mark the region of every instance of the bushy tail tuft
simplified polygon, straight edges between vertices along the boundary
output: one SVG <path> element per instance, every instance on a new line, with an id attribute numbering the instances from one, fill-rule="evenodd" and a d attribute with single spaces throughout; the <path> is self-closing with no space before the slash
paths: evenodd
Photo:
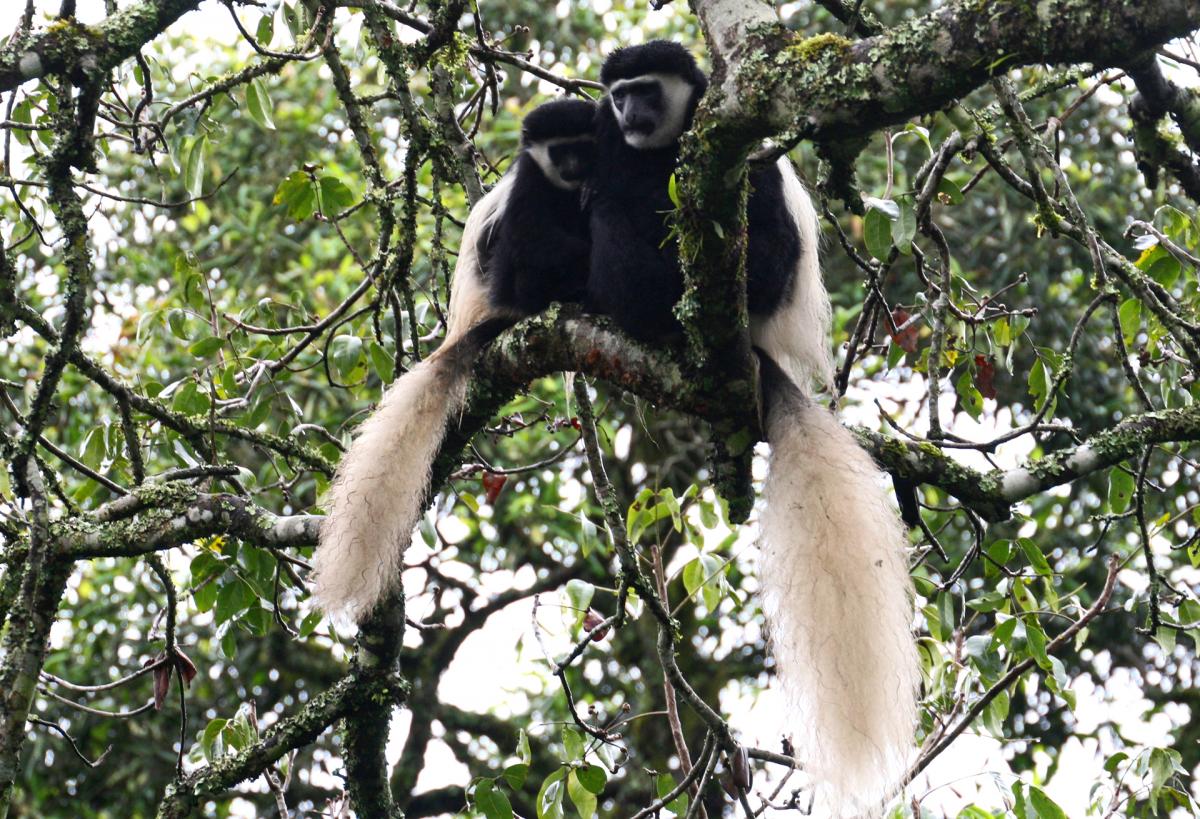
<path id="1" fill-rule="evenodd" d="M 327 498 L 327 512 L 314 562 L 315 595 L 321 607 L 331 615 L 358 620 L 369 613 L 398 583 L 402 566 L 402 558 L 423 511 L 432 465 L 441 445 L 449 420 L 463 407 L 472 358 L 444 348 L 403 375 L 388 389 L 376 411 L 363 423 L 339 467 Z"/>
<path id="2" fill-rule="evenodd" d="M 872 459 L 830 412 L 804 397 L 790 384 L 772 379 L 767 431 L 772 449 L 762 519 L 759 576 L 778 677 L 787 706 L 787 725 L 799 754 L 816 787 L 817 816 L 842 817 L 875 815 L 902 775 L 912 743 L 920 669 L 911 630 L 912 606 L 911 584 L 904 552 L 905 536 Z"/>
<path id="3" fill-rule="evenodd" d="M 465 224 L 456 265 L 445 341 L 435 353 L 398 379 L 385 393 L 379 406 L 362 426 L 340 464 L 327 498 L 327 512 L 314 562 L 315 595 L 322 608 L 335 617 L 361 620 L 399 583 L 403 555 L 423 511 L 433 465 L 450 421 L 462 408 L 473 362 L 479 350 L 515 318 L 490 305 L 481 256 L 488 234 L 505 209 L 513 178 L 511 172 L 473 206 Z"/>

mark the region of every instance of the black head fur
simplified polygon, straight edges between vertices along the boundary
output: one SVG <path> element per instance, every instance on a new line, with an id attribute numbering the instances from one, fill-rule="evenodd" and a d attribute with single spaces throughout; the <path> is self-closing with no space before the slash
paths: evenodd
<path id="1" fill-rule="evenodd" d="M 609 55 L 602 66 L 600 80 L 607 87 L 617 81 L 654 73 L 674 74 L 689 81 L 698 89 L 697 98 L 703 94 L 707 87 L 707 78 L 690 53 L 680 44 L 665 40 L 653 40 L 643 44 L 618 48 Z"/>
<path id="2" fill-rule="evenodd" d="M 560 99 L 544 103 L 526 115 L 522 125 L 522 144 L 526 146 L 530 144 L 556 138 L 590 135 L 592 133 L 596 104 L 592 101 L 580 99 Z"/>

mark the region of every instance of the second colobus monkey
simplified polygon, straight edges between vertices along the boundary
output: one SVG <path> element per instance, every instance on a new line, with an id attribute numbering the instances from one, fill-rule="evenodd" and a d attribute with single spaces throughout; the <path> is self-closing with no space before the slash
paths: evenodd
<path id="1" fill-rule="evenodd" d="M 812 203 L 785 157 L 771 167 L 751 170 L 748 207 L 747 289 L 752 341 L 761 353 L 767 434 L 772 449 L 761 523 L 759 579 L 776 669 L 787 708 L 784 729 L 792 734 L 824 815 L 839 817 L 875 813 L 903 772 L 915 722 L 915 697 L 921 673 L 911 632 L 911 585 L 904 553 L 905 536 L 873 462 L 832 414 L 813 401 L 812 384 L 831 380 L 830 310 L 817 259 L 817 219 Z M 669 239 L 663 213 L 672 209 L 666 190 L 678 156 L 678 139 L 688 127 L 707 82 L 686 50 L 674 43 L 659 41 L 615 50 L 604 63 L 600 77 L 608 93 L 597 114 L 597 166 L 588 191 L 592 242 L 588 300 L 634 336 L 653 339 L 679 327 L 672 310 L 683 290 L 677 247 Z"/>
<path id="2" fill-rule="evenodd" d="M 364 422 L 340 464 L 327 498 L 328 513 L 315 557 L 315 593 L 322 607 L 333 615 L 362 619 L 397 585 L 402 568 L 402 556 L 421 517 L 429 487 L 430 471 L 450 420 L 461 410 L 476 355 L 507 326 L 548 306 L 551 301 L 579 300 L 583 292 L 589 253 L 587 225 L 581 209 L 579 188 L 592 171 L 594 103 L 581 100 L 559 100 L 537 107 L 523 122 L 522 151 L 507 174 L 472 208 L 464 228 L 455 269 L 446 338 L 439 349 L 396 381 L 387 391 L 375 412 Z"/>

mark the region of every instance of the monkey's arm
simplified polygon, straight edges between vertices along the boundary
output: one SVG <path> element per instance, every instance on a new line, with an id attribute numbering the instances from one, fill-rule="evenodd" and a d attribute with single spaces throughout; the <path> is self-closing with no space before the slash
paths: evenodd
<path id="1" fill-rule="evenodd" d="M 590 223 L 592 244 L 587 303 L 588 309 L 612 316 L 624 331 L 638 339 L 654 339 L 682 329 L 671 310 L 682 294 L 682 276 L 679 269 L 677 252 L 672 241 L 660 247 L 665 236 L 660 214 L 653 211 L 649 215 L 657 224 L 639 224 L 629 216 L 640 209 L 635 206 L 627 206 L 619 200 L 599 199 L 593 203 Z M 658 234 L 663 237 L 658 242 L 652 241 Z"/>
<path id="2" fill-rule="evenodd" d="M 522 254 L 523 260 L 515 272 L 513 291 L 518 303 L 532 307 L 534 312 L 539 312 L 551 302 L 579 302 L 585 299 L 591 244 L 585 237 L 559 227 L 555 227 L 539 233 L 537 242 L 527 244 Z"/>

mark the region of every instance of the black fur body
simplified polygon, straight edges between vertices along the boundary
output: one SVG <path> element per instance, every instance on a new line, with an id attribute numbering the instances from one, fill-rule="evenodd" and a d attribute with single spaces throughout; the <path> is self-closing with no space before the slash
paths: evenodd
<path id="1" fill-rule="evenodd" d="M 490 303 L 498 309 L 529 316 L 542 311 L 552 302 L 581 302 L 585 296 L 590 249 L 588 221 L 581 204 L 580 186 L 592 172 L 594 161 L 592 134 L 595 104 L 582 100 L 560 100 L 538 106 L 523 123 L 522 150 L 509 173 L 515 175 L 501 212 L 481 242 L 480 255 Z M 557 179 L 552 180 L 538 158 L 551 164 Z"/>
<path id="2" fill-rule="evenodd" d="M 639 149 L 629 145 L 609 97 L 600 102 L 596 117 L 596 167 L 586 195 L 592 240 L 587 302 L 589 310 L 610 315 L 625 332 L 644 341 L 664 337 L 682 330 L 672 311 L 684 291 L 677 244 L 669 233 L 668 218 L 674 206 L 667 192 L 679 155 L 678 136 L 664 147 Z M 784 197 L 782 175 L 777 165 L 754 167 L 750 172 L 751 189 L 748 204 L 747 294 L 750 314 L 769 317 L 788 299 L 801 249 L 800 235 Z M 605 64 L 601 79 L 607 86 L 647 74 L 681 76 L 691 87 L 681 130 L 689 128 L 696 106 L 708 83 L 684 48 L 672 43 L 654 42 L 616 52 Z M 646 100 L 633 99 L 625 113 L 643 127 L 664 113 L 657 97 Z"/>

